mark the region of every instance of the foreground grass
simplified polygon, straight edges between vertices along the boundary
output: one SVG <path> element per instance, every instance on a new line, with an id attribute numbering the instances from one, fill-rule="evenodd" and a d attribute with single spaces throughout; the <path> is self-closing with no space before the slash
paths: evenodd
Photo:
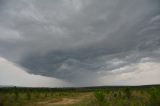
<path id="1" fill-rule="evenodd" d="M 51 89 L 47 88 L 6 88 L 0 89 L 0 106 L 160 106 L 160 86 L 152 86 L 150 87 L 126 87 L 98 88 L 70 88 Z"/>

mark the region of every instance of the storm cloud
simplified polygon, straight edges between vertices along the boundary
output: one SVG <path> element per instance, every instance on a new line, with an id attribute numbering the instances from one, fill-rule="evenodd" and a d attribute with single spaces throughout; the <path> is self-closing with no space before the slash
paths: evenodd
<path id="1" fill-rule="evenodd" d="M 160 80 L 157 75 L 160 75 L 159 69 L 160 59 L 160 4 L 159 0 L 84 0 L 19 0 L 0 0 L 0 56 L 22 67 L 30 74 L 41 75 L 60 79 L 74 83 L 80 86 L 114 84 L 118 85 L 125 84 L 143 84 L 160 83 Z M 153 77 L 156 78 L 152 81 L 146 82 L 145 79 Z M 143 79 L 138 78 L 138 74 Z M 150 77 L 148 73 L 152 73 Z M 153 69 L 153 71 L 149 70 Z"/>

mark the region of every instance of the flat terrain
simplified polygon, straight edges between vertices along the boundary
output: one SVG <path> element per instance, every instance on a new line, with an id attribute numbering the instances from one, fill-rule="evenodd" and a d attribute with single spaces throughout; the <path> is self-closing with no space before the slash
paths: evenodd
<path id="1" fill-rule="evenodd" d="M 74 97 L 67 97 L 53 98 L 45 101 L 41 101 L 39 102 L 40 101 L 31 104 L 31 106 L 65 106 L 77 104 L 86 100 L 87 98 L 89 100 L 92 96 L 92 94 L 90 93 L 84 93 L 80 94 L 76 94 L 78 95 Z"/>
<path id="2" fill-rule="evenodd" d="M 0 106 L 160 106 L 160 86 L 143 86 L 139 87 L 105 87 L 75 88 L 19 88 L 15 87 L 9 88 L 11 87 L 5 88 L 0 88 Z"/>

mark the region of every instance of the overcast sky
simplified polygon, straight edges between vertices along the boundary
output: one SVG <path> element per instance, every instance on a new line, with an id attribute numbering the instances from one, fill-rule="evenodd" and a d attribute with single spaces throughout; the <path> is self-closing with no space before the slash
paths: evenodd
<path id="1" fill-rule="evenodd" d="M 62 86 L 85 86 L 108 85 L 130 85 L 153 84 L 160 84 L 160 7 L 160 0 L 0 0 L 0 85 L 34 86 L 47 86 L 51 87 Z"/>

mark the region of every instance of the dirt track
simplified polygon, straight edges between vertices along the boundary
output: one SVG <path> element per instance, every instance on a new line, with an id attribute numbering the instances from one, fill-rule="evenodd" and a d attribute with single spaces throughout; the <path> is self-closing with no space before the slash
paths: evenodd
<path id="1" fill-rule="evenodd" d="M 90 97 L 92 95 L 89 93 L 87 94 L 83 94 L 73 98 L 72 96 L 72 98 L 70 97 L 54 98 L 46 101 L 42 101 L 34 103 L 34 106 L 62 106 L 75 104 L 84 100 L 85 99 Z"/>

